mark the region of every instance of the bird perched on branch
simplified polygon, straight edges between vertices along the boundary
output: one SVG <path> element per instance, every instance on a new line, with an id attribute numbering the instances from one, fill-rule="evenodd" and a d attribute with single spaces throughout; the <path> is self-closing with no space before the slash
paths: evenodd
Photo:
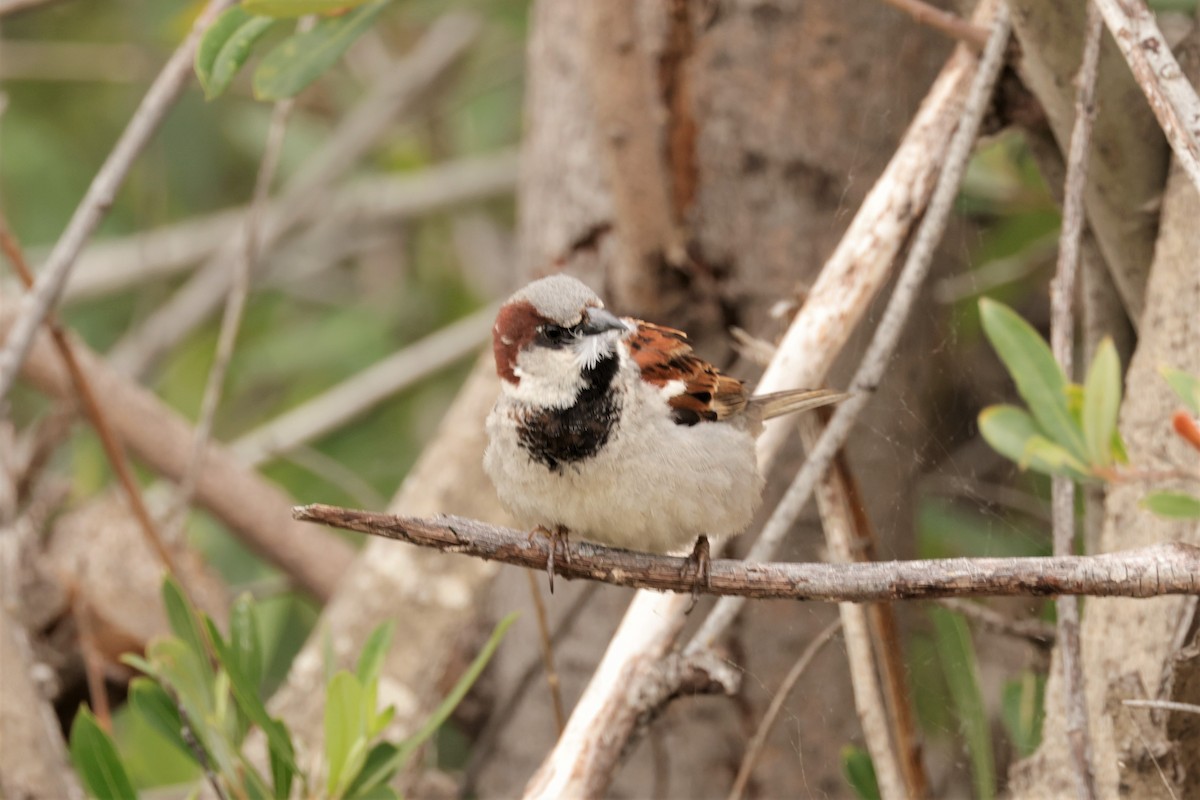
<path id="1" fill-rule="evenodd" d="M 837 402 L 846 395 L 827 390 L 796 390 L 751 397 L 746 387 L 696 356 L 681 331 L 611 314 L 592 290 L 572 277 L 557 275 L 535 281 L 511 296 L 500 309 L 493 330 L 494 357 L 503 390 L 485 424 L 490 440 L 483 463 L 503 502 L 519 522 L 552 536 L 548 567 L 552 589 L 555 552 L 569 534 L 601 544 L 656 553 L 693 553 L 688 561 L 698 583 L 707 579 L 708 536 L 723 537 L 740 533 L 750 524 L 765 484 L 757 465 L 755 441 L 764 420 Z"/>

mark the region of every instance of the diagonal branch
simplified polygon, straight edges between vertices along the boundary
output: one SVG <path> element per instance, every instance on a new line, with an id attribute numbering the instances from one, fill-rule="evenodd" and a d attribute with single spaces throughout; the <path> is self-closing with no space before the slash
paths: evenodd
<path id="1" fill-rule="evenodd" d="M 699 588 L 706 593 L 764 599 L 786 599 L 853 603 L 947 597 L 1080 595 L 1138 597 L 1200 593 L 1200 547 L 1172 542 L 1142 548 L 1092 556 L 949 559 L 836 564 L 826 563 L 753 563 L 730 559 L 712 560 L 710 586 Z M 545 537 L 461 517 L 414 518 L 315 504 L 293 508 L 293 517 L 436 549 L 544 571 L 551 548 Z M 684 557 L 647 554 L 583 542 L 555 548 L 555 574 L 564 579 L 590 579 L 621 586 L 689 594 L 696 588 Z"/>
<path id="2" fill-rule="evenodd" d="M 193 58 L 202 32 L 219 13 L 233 4 L 233 0 L 210 0 L 186 37 L 155 80 L 85 194 L 39 275 L 33 290 L 22 298 L 17 319 L 0 355 L 0 401 L 7 395 L 34 340 L 38 327 L 56 303 L 83 246 L 114 202 L 116 194 L 133 164 L 158 128 L 169 109 L 181 94 L 191 74 Z"/>
<path id="3" fill-rule="evenodd" d="M 1143 0 L 1095 0 L 1096 5 L 1148 101 L 1179 163 L 1195 187 L 1200 191 L 1200 99 L 1175 58 L 1152 13 Z"/>

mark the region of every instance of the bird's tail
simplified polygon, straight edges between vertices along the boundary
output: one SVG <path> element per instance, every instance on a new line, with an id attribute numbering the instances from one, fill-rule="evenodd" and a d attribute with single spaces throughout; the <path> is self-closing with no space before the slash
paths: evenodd
<path id="1" fill-rule="evenodd" d="M 813 390 L 800 389 L 796 390 L 788 390 L 755 396 L 749 400 L 749 404 L 761 415 L 761 419 L 765 420 L 784 415 L 804 411 L 839 402 L 847 398 L 848 394 L 828 389 L 817 389 Z"/>

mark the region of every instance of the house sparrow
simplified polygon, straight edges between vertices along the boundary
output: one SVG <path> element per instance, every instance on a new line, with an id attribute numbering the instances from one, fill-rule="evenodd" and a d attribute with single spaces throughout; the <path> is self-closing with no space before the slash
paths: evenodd
<path id="1" fill-rule="evenodd" d="M 707 559 L 707 538 L 738 534 L 751 522 L 765 483 L 757 465 L 755 441 L 765 419 L 834 403 L 846 395 L 826 390 L 798 390 L 751 397 L 746 387 L 696 356 L 681 331 L 611 314 L 592 290 L 571 276 L 557 275 L 534 281 L 509 298 L 498 313 L 493 331 L 494 357 L 503 389 L 485 424 L 490 440 L 483 463 L 502 501 L 519 522 L 551 535 L 550 579 L 552 588 L 555 550 L 568 532 L 591 542 L 654 553 L 686 553 L 691 546 L 697 582 Z"/>

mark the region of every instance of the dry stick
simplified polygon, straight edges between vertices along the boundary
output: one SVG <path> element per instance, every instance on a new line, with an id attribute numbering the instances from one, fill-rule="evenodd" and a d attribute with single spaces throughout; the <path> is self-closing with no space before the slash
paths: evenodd
<path id="1" fill-rule="evenodd" d="M 557 728 L 560 736 L 565 726 L 566 718 L 561 693 L 559 677 L 554 663 L 553 646 L 544 603 L 541 593 L 539 580 L 531 570 L 524 571 L 528 579 L 532 601 L 534 605 L 547 684 L 550 692 Z"/>
<path id="2" fill-rule="evenodd" d="M 739 800 L 744 794 L 753 771 L 758 762 L 767 739 L 781 710 L 792 690 L 821 650 L 830 642 L 843 625 L 839 619 L 828 625 L 810 642 L 783 680 L 750 741 L 733 785 L 726 800 Z"/>
<path id="3" fill-rule="evenodd" d="M 1128 699 L 1121 702 L 1126 706 L 1143 707 L 1183 712 L 1185 713 L 1200 714 L 1200 705 L 1175 701 L 1157 700 Z"/>
<path id="4" fill-rule="evenodd" d="M 76 356 L 70 340 L 51 311 L 44 320 L 55 346 L 67 370 L 74 389 L 116 475 L 130 508 L 149 547 L 154 551 L 169 573 L 175 576 L 186 591 L 183 575 L 173 555 L 160 534 L 145 503 L 139 486 L 130 466 L 123 442 L 114 430 Z M 22 249 L 9 229 L 6 219 L 0 213 L 0 245 L 22 282 L 28 287 L 34 284 L 33 276 L 24 258 Z"/>
<path id="5" fill-rule="evenodd" d="M 1200 547 L 1177 542 L 1164 542 L 1152 546 L 1097 555 L 1005 558 L 965 558 L 836 564 L 828 563 L 750 562 L 737 559 L 716 559 L 711 562 L 711 586 L 698 588 L 704 593 L 766 599 L 786 599 L 831 602 L 867 602 L 948 597 L 1077 595 L 1137 597 L 1200 593 Z M 532 569 L 544 570 L 550 553 L 547 537 L 530 537 L 526 532 L 460 517 L 415 518 L 315 504 L 293 507 L 293 518 Z M 630 551 L 584 542 L 572 542 L 555 550 L 555 574 L 564 580 L 585 579 L 670 593 L 688 606 L 694 582 L 684 572 L 687 558 Z"/>
<path id="6" fill-rule="evenodd" d="M 1051 285 L 1051 348 L 1063 372 L 1069 379 L 1073 373 L 1074 302 L 1084 216 L 1083 197 L 1087 175 L 1088 153 L 1095 114 L 1094 99 L 1101 35 L 1103 27 L 1097 4 L 1088 3 L 1086 36 L 1077 83 L 1075 119 L 1069 147 L 1063 209 L 1063 220 L 1056 275 Z M 1060 597 L 1056 600 L 1057 627 L 1066 711 L 1068 745 L 1078 797 L 1086 799 L 1096 797 L 1079 634 L 1079 606 L 1076 598 Z M 1074 483 L 1069 477 L 1054 477 L 1052 486 L 1053 553 L 1059 557 L 1073 552 L 1075 535 Z"/>
<path id="7" fill-rule="evenodd" d="M 194 429 L 192 447 L 186 468 L 167 518 L 175 536 L 182 533 L 187 509 L 190 505 L 208 445 L 216 413 L 223 393 L 226 375 L 235 347 L 250 289 L 250 276 L 259 255 L 258 248 L 259 229 L 286 135 L 287 123 L 295 101 L 288 99 L 274 105 L 249 211 L 245 219 L 241 237 L 243 246 L 229 264 L 232 275 L 228 297 L 219 332 L 214 359 L 207 378 L 199 415 Z"/>
<path id="8" fill-rule="evenodd" d="M 805 304 L 791 324 L 776 357 L 758 385 L 761 392 L 819 385 L 869 304 L 887 278 L 894 259 L 904 245 L 927 202 L 937 175 L 938 160 L 953 132 L 975 61 L 965 47 L 958 47 L 936 79 L 889 164 L 868 195 L 840 243 L 826 263 Z M 635 597 L 591 681 L 572 713 L 566 731 L 525 789 L 527 798 L 602 792 L 621 750 L 642 715 L 635 712 L 646 708 L 646 694 L 631 693 L 630 676 L 641 676 L 659 653 L 666 651 L 682 627 L 688 598 L 640 593 Z M 768 426 L 758 444 L 759 467 L 768 472 L 791 427 L 780 420 Z M 990 20 L 996 3 L 986 0 L 976 7 L 974 20 Z M 596 738 L 600 730 L 606 732 L 603 742 Z"/>
<path id="9" fill-rule="evenodd" d="M 850 431 L 882 377 L 898 342 L 908 315 L 930 267 L 935 249 L 943 233 L 983 115 L 988 107 L 993 87 L 1001 69 L 1010 28 L 1006 6 L 1001 4 L 996 9 L 992 35 L 975 76 L 958 126 L 945 153 L 944 166 L 893 293 L 873 339 L 849 388 L 850 398 L 840 404 L 784 496 L 771 515 L 754 545 L 746 555 L 748 561 L 769 559 L 790 530 L 813 491 L 818 480 L 848 438 Z M 740 609 L 742 600 L 719 601 L 687 647 L 689 652 L 709 647 L 721 636 Z M 790 333 L 780 346 L 781 357 L 785 355 Z M 760 454 L 765 439 L 773 433 L 769 428 L 760 439 Z M 775 442 L 767 442 L 767 447 L 779 447 Z"/>
<path id="10" fill-rule="evenodd" d="M 1057 638 L 1054 625 L 1035 619 L 1013 619 L 990 608 L 967 600 L 952 598 L 944 598 L 937 601 L 941 605 L 992 632 L 1022 639 L 1042 648 L 1052 647 Z"/>
<path id="11" fill-rule="evenodd" d="M 928 4 L 922 0 L 884 0 L 885 3 L 908 14 L 919 24 L 925 25 L 955 39 L 965 42 L 978 51 L 985 47 L 988 37 L 988 31 L 984 28 L 967 21 L 956 14 Z"/>
<path id="12" fill-rule="evenodd" d="M 1200 192 L 1200 99 L 1175 58 L 1152 13 L 1143 0 L 1093 0 L 1142 89 L 1178 161 L 1195 187 Z"/>
<path id="13" fill-rule="evenodd" d="M 918 759 L 914 776 L 910 779 L 902 765 L 898 738 L 889 735 L 889 724 L 880 678 L 876 670 L 867 609 L 851 603 L 841 603 L 838 608 L 843 630 L 854 702 L 864 739 L 873 764 L 881 799 L 888 800 L 923 797 L 928 790 L 928 783 Z M 857 538 L 854 532 L 859 516 L 854 504 L 847 472 L 834 468 L 827 472 L 816 489 L 816 499 L 832 561 L 850 563 L 857 561 L 852 548 Z M 805 431 L 801 433 L 809 445 L 816 430 Z M 908 702 L 906 690 L 902 702 Z"/>
<path id="14" fill-rule="evenodd" d="M 0 354 L 0 400 L 6 397 L 33 342 L 38 327 L 57 301 L 81 249 L 113 203 L 117 192 L 133 164 L 157 129 L 168 110 L 179 97 L 191 74 L 194 55 L 202 32 L 219 13 L 233 4 L 234 0 L 209 0 L 188 34 L 153 83 L 88 189 L 39 274 L 33 290 L 24 296 L 18 309 L 16 321 Z"/>
<path id="15" fill-rule="evenodd" d="M 101 727 L 111 735 L 113 730 L 111 710 L 104 675 L 104 659 L 98 649 L 91 608 L 87 601 L 72 587 L 71 613 L 76 623 L 87 688 L 92 709 Z"/>
<path id="16" fill-rule="evenodd" d="M 473 17 L 452 13 L 437 20 L 417 45 L 391 70 L 381 84 L 372 88 L 343 121 L 328 141 L 288 183 L 279 196 L 279 214 L 267 220 L 260 233 L 260 246 L 264 252 L 323 204 L 329 186 L 351 168 L 387 128 L 396 115 L 416 103 L 436 80 L 442 77 L 457 62 L 478 34 L 479 22 Z M 129 332 L 110 352 L 110 362 L 129 374 L 140 374 L 206 318 L 227 294 L 230 276 L 225 264 L 240 254 L 241 242 L 235 237 L 219 250 L 181 289 L 144 321 L 137 330 Z"/>
<path id="17" fill-rule="evenodd" d="M 245 463 L 256 466 L 336 429 L 394 394 L 475 352 L 489 337 L 497 307 L 492 304 L 409 345 L 238 439 L 229 446 Z"/>

